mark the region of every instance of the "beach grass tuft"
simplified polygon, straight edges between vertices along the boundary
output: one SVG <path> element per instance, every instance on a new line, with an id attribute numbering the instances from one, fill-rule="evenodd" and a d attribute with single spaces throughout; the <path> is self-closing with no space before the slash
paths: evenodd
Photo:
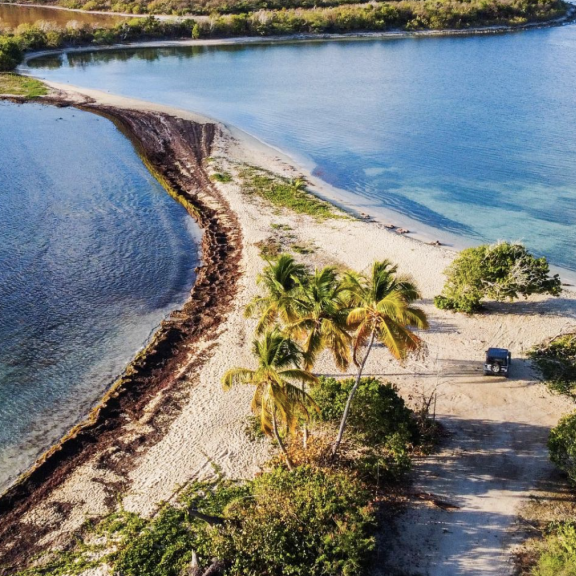
<path id="1" fill-rule="evenodd" d="M 280 208 L 286 208 L 296 213 L 309 215 L 318 219 L 337 218 L 342 217 L 333 206 L 310 193 L 302 179 L 291 180 L 257 167 L 245 165 L 239 174 L 243 181 L 243 189 L 246 194 L 259 196 L 273 205 Z"/>
<path id="2" fill-rule="evenodd" d="M 28 98 L 35 98 L 46 95 L 48 92 L 47 88 L 41 81 L 13 73 L 0 73 L 0 94 L 18 96 L 22 96 Z"/>
<path id="3" fill-rule="evenodd" d="M 228 183 L 232 181 L 233 180 L 232 175 L 226 172 L 215 172 L 217 173 L 212 174 L 210 178 L 214 181 L 216 181 L 222 183 Z"/>

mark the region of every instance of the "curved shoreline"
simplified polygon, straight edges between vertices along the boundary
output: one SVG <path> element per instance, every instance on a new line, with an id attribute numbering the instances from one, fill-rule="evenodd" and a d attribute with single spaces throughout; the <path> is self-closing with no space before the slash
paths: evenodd
<path id="1" fill-rule="evenodd" d="M 299 177 L 304 176 L 310 185 L 309 192 L 327 202 L 359 219 L 369 214 L 369 220 L 387 228 L 392 223 L 396 229 L 406 229 L 410 231 L 403 237 L 418 244 L 431 244 L 442 247 L 455 253 L 461 250 L 478 244 L 477 241 L 441 229 L 412 218 L 390 208 L 373 203 L 370 199 L 330 184 L 314 174 L 315 164 L 292 152 L 272 145 L 253 134 L 241 128 L 205 114 L 162 104 L 157 104 L 136 98 L 120 96 L 120 100 L 125 100 L 143 110 L 155 110 L 200 122 L 209 122 L 219 126 L 233 137 L 239 144 L 240 148 L 249 148 L 267 157 L 274 157 L 287 166 L 293 167 Z M 72 93 L 81 98 L 94 98 L 101 102 L 114 102 L 118 100 L 115 94 L 68 84 L 42 80 L 51 88 L 68 94 Z M 562 279 L 568 286 L 576 285 L 576 271 L 550 264 L 551 271 L 560 275 Z M 34 69 L 26 68 L 22 72 L 34 77 Z"/>
<path id="2" fill-rule="evenodd" d="M 33 75 L 27 64 L 31 60 L 45 56 L 61 54 L 95 52 L 124 49 L 153 48 L 164 48 L 182 46 L 220 46 L 225 45 L 276 44 L 287 44 L 305 42 L 314 42 L 389 39 L 407 39 L 414 38 L 471 36 L 493 34 L 500 34 L 556 27 L 576 22 L 576 0 L 566 2 L 571 5 L 565 15 L 559 18 L 542 22 L 530 22 L 516 26 L 488 26 L 463 29 L 427 30 L 416 31 L 394 30 L 378 32 L 363 31 L 365 32 L 302 34 L 283 35 L 273 36 L 247 36 L 228 38 L 202 39 L 194 40 L 160 40 L 120 43 L 103 46 L 96 46 L 92 45 L 35 51 L 26 54 L 23 62 L 18 71 L 25 74 Z"/>
<path id="3" fill-rule="evenodd" d="M 375 351 L 370 371 L 396 382 L 404 393 L 419 397 L 429 383 L 439 382 L 441 362 L 446 362 L 449 372 L 443 373 L 437 413 L 451 429 L 448 463 L 462 447 L 464 466 L 455 471 L 442 465 L 428 478 L 424 462 L 423 491 L 442 491 L 445 480 L 463 502 L 452 522 L 462 548 L 445 552 L 477 563 L 479 553 L 486 565 L 503 565 L 484 544 L 508 546 L 503 535 L 494 540 L 493 526 L 508 528 L 521 496 L 534 489 L 537 474 L 548 472 L 550 465 L 543 455 L 546 432 L 562 413 L 573 408 L 559 398 L 545 398 L 521 358 L 516 363 L 518 374 L 508 383 L 478 381 L 473 373 L 455 371 L 454 361 L 475 364 L 488 339 L 498 338 L 504 346 L 527 347 L 547 336 L 557 333 L 573 318 L 576 294 L 556 299 L 533 298 L 528 303 L 494 305 L 494 315 L 471 317 L 435 310 L 430 302 L 443 283 L 442 271 L 453 258 L 453 251 L 426 245 L 393 233 L 376 224 L 355 220 L 334 220 L 322 223 L 290 214 L 279 214 L 243 194 L 241 183 L 204 186 L 207 174 L 200 162 L 210 153 L 202 133 L 210 121 L 188 112 L 103 93 L 65 87 L 64 97 L 52 101 L 113 117 L 137 145 L 142 141 L 153 148 L 144 151 L 151 167 L 178 192 L 184 191 L 183 178 L 193 185 L 194 208 L 201 204 L 202 211 L 223 209 L 221 222 L 236 238 L 232 246 L 215 237 L 214 244 L 232 252 L 232 268 L 221 272 L 221 288 L 233 288 L 222 310 L 223 324 L 215 325 L 212 318 L 219 293 L 209 292 L 210 300 L 199 303 L 202 314 L 195 335 L 209 343 L 190 349 L 187 340 L 175 342 L 181 357 L 166 361 L 157 350 L 152 350 L 162 381 L 137 372 L 135 378 L 143 376 L 141 389 L 125 386 L 117 396 L 110 394 L 111 420 L 88 425 L 77 443 L 72 437 L 69 446 L 79 451 L 60 467 L 56 453 L 42 470 L 49 475 L 36 487 L 28 480 L 29 493 L 22 492 L 11 512 L 1 513 L 4 560 L 25 562 L 33 553 L 49 547 L 65 546 L 88 518 L 96 519 L 115 507 L 119 493 L 126 509 L 153 516 L 157 502 L 170 499 L 177 490 L 214 463 L 230 476 L 230 461 L 238 465 L 231 471 L 253 474 L 247 463 L 264 462 L 263 450 L 244 439 L 249 455 L 239 445 L 244 433 L 241 420 L 249 404 L 248 397 L 223 395 L 219 378 L 232 362 L 243 362 L 248 356 L 252 325 L 245 320 L 242 307 L 255 293 L 254 278 L 263 265 L 257 246 L 278 222 L 288 224 L 302 242 L 315 245 L 317 252 L 305 257 L 310 265 L 335 264 L 361 270 L 376 258 L 389 257 L 417 279 L 434 326 L 427 337 L 431 352 L 429 359 L 392 372 L 389 359 L 381 349 Z M 274 150 L 236 130 L 235 139 L 214 123 L 214 137 L 226 145 L 214 148 L 223 169 L 234 169 L 234 162 L 257 164 L 290 178 L 296 173 Z M 444 555 L 444 521 L 436 510 L 414 508 L 408 522 L 399 531 L 396 560 L 412 565 L 421 561 L 410 546 L 429 538 Z M 488 441 L 481 433 L 482 446 L 471 451 L 468 439 L 480 434 L 470 422 L 496 423 Z M 511 483 L 512 488 L 493 487 L 493 459 L 475 457 L 481 449 L 504 455 L 499 459 L 497 482 Z M 486 527 L 476 527 L 477 513 L 489 514 L 495 509 L 504 512 Z M 331 375 L 336 368 L 324 362 L 318 370 Z M 515 434 L 522 435 L 522 448 L 516 456 Z M 183 129 L 193 139 L 181 138 Z M 499 421 L 506 420 L 504 433 Z"/>
<path id="4" fill-rule="evenodd" d="M 175 118 L 162 113 L 131 110 L 97 104 L 88 100 L 80 102 L 63 97 L 47 97 L 38 102 L 60 106 L 71 106 L 103 116 L 112 121 L 131 141 L 145 164 L 171 195 L 186 208 L 202 228 L 202 262 L 189 298 L 181 309 L 173 312 L 162 322 L 145 348 L 139 352 L 85 420 L 75 426 L 56 444 L 48 450 L 0 496 L 0 541 L 13 541 L 8 550 L 0 551 L 0 565 L 19 565 L 33 555 L 44 532 L 42 528 L 24 530 L 20 520 L 26 512 L 64 482 L 73 471 L 90 458 L 96 456 L 109 467 L 116 468 L 127 474 L 129 463 L 114 461 L 114 445 L 119 430 L 145 413 L 150 422 L 169 405 L 173 416 L 177 411 L 177 398 L 183 371 L 200 366 L 204 359 L 194 354 L 193 345 L 219 328 L 230 308 L 236 292 L 236 281 L 240 275 L 239 264 L 242 247 L 242 238 L 235 216 L 226 201 L 212 185 L 203 166 L 204 159 L 209 156 L 218 128 L 215 124 Z M 122 450 L 131 452 L 157 440 L 169 422 L 165 419 L 153 426 L 153 433 L 132 440 L 133 446 L 123 445 Z M 150 410 L 151 399 L 159 393 L 163 396 Z"/>
<path id="5" fill-rule="evenodd" d="M 299 39 L 304 37 L 312 39 L 339 39 L 343 37 L 363 37 L 367 34 L 378 35 L 375 37 L 387 37 L 388 34 L 405 36 L 448 35 L 474 34 L 496 32 L 509 32 L 519 30 L 560 25 L 576 17 L 576 9 L 569 9 L 564 16 L 543 22 L 530 22 L 516 26 L 507 25 L 482 26 L 464 29 L 426 30 L 409 32 L 405 31 L 363 32 L 312 34 L 262 37 L 258 38 L 295 38 Z M 178 16 L 166 14 L 136 14 L 108 11 L 88 11 L 81 9 L 66 8 L 62 6 L 31 3 L 7 2 L 0 2 L 0 4 L 15 6 L 37 8 L 44 8 L 69 12 L 128 18 L 146 18 L 152 16 L 158 20 L 180 22 L 186 20 L 195 20 L 199 21 L 207 19 L 209 15 L 197 15 L 191 14 L 183 16 Z M 568 4 L 575 5 L 573 0 L 564 0 Z"/>

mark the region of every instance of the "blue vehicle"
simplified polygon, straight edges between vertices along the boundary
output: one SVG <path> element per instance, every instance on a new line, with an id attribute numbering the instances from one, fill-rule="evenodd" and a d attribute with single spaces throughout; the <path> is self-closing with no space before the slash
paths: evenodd
<path id="1" fill-rule="evenodd" d="M 484 375 L 500 376 L 509 377 L 509 373 L 511 362 L 511 354 L 509 350 L 500 348 L 489 348 L 486 352 L 486 356 L 484 366 Z"/>

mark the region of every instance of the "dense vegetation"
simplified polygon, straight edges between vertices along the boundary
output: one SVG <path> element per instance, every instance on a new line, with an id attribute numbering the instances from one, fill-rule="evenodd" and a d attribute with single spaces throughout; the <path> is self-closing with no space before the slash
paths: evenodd
<path id="1" fill-rule="evenodd" d="M 557 426 L 551 431 L 548 443 L 550 453 L 550 457 L 553 463 L 557 465 L 562 471 L 566 473 L 571 483 L 576 486 L 576 412 L 561 419 Z"/>
<path id="2" fill-rule="evenodd" d="M 540 547 L 540 553 L 535 566 L 532 571 L 533 576 L 573 576 L 576 572 L 576 523 L 569 521 L 564 521 L 550 526 L 544 541 Z"/>
<path id="3" fill-rule="evenodd" d="M 16 68 L 16 66 L 23 60 L 23 53 L 20 42 L 16 39 L 9 37 L 4 37 L 0 36 L 0 72 L 10 71 Z"/>
<path id="4" fill-rule="evenodd" d="M 375 543 L 371 534 L 375 521 L 371 495 L 363 484 L 348 473 L 303 466 L 292 472 L 278 466 L 250 481 L 238 482 L 219 480 L 213 483 L 197 482 L 185 489 L 175 504 L 165 504 L 153 519 L 146 519 L 121 510 L 86 530 L 83 537 L 72 550 L 57 555 L 38 567 L 23 571 L 18 576 L 58 576 L 80 574 L 89 568 L 107 564 L 113 573 L 125 576 L 174 576 L 204 574 L 206 569 L 211 569 L 213 575 L 240 576 L 353 576 L 362 574 Z"/>
<path id="5" fill-rule="evenodd" d="M 509 21 L 513 24 L 521 22 L 512 20 L 518 18 L 523 21 L 544 19 L 562 14 L 565 8 L 561 2 L 552 2 L 544 0 L 517 0 L 513 2 L 499 2 L 492 0 L 474 0 L 464 3 L 452 0 L 440 0 L 439 2 L 413 1 L 392 2 L 388 4 L 396 7 L 397 23 L 401 26 L 419 17 L 424 17 L 422 22 L 413 22 L 418 27 L 436 27 L 429 24 L 437 21 L 439 27 L 453 27 L 458 28 L 474 25 L 484 25 L 489 22 Z M 219 14 L 246 14 L 263 10 L 272 11 L 285 11 L 298 8 L 309 9 L 320 9 L 353 5 L 368 4 L 368 0 L 125 0 L 61 0 L 44 2 L 69 8 L 139 14 L 204 15 Z M 429 17 L 443 12 L 445 16 L 436 21 Z"/>
<path id="6" fill-rule="evenodd" d="M 529 572 L 534 576 L 570 576 L 576 574 L 576 522 L 574 522 L 574 503 L 564 512 L 561 505 L 555 504 L 554 513 L 558 507 L 559 518 L 547 523 L 543 530 L 544 538 L 534 546 L 535 561 Z M 567 476 L 572 487 L 576 487 L 576 412 L 561 419 L 557 426 L 550 433 L 548 444 L 551 459 Z"/>
<path id="7" fill-rule="evenodd" d="M 484 245 L 463 250 L 445 272 L 447 279 L 441 295 L 435 297 L 435 303 L 438 308 L 470 313 L 481 310 L 483 299 L 492 299 L 497 301 L 514 300 L 521 296 L 526 297 L 533 294 L 549 294 L 557 297 L 562 291 L 559 275 L 550 276 L 546 258 L 536 258 L 520 243 L 500 242 L 492 245 Z"/>
<path id="8" fill-rule="evenodd" d="M 476 26 L 505 25 L 521 25 L 531 21 L 544 21 L 566 14 L 567 4 L 559 0 L 440 0 L 436 2 L 421 0 L 402 0 L 395 2 L 357 3 L 307 9 L 298 7 L 298 0 L 281 9 L 259 9 L 278 7 L 274 1 L 261 6 L 261 0 L 247 0 L 247 4 L 215 0 L 208 0 L 216 4 L 176 4 L 155 0 L 149 3 L 134 2 L 118 4 L 101 3 L 91 0 L 79 6 L 87 10 L 112 9 L 137 13 L 146 12 L 166 12 L 211 14 L 202 20 L 162 21 L 152 18 L 136 18 L 106 28 L 75 24 L 61 28 L 45 23 L 34 25 L 23 25 L 12 31 L 4 31 L 0 37 L 0 69 L 11 70 L 22 60 L 19 51 L 68 46 L 108 44 L 160 38 L 205 38 L 247 36 L 266 36 L 309 33 L 343 33 L 357 31 L 413 30 L 436 29 L 464 29 Z"/>
<path id="9" fill-rule="evenodd" d="M 369 277 L 350 272 L 342 274 L 331 267 L 313 271 L 284 254 L 267 264 L 259 280 L 265 292 L 254 299 L 247 308 L 247 315 L 258 318 L 251 368 L 232 368 L 223 377 L 224 388 L 242 384 L 254 387 L 251 407 L 264 434 L 273 437 L 283 454 L 285 466 L 276 458 L 266 471 L 251 481 L 234 482 L 218 477 L 213 483 L 196 482 L 184 489 L 174 503 L 164 504 L 151 520 L 121 510 L 87 529 L 71 549 L 45 558 L 19 576 L 72 575 L 103 564 L 120 576 L 287 576 L 359 576 L 365 574 L 375 542 L 372 533 L 376 523 L 376 506 L 383 489 L 410 470 L 410 456 L 426 434 L 422 418 L 407 407 L 393 385 L 360 376 L 375 340 L 386 346 L 399 361 L 423 346 L 411 327 L 426 328 L 425 316 L 411 304 L 419 296 L 415 286 L 388 262 L 375 262 Z M 328 351 L 342 370 L 354 362 L 358 369 L 357 379 L 318 378 L 310 372 L 321 352 Z M 344 424 L 350 424 L 344 440 Z"/>
<path id="10" fill-rule="evenodd" d="M 533 348 L 528 354 L 541 377 L 549 387 L 553 391 L 576 398 L 576 334 L 567 334 L 556 337 L 551 340 Z"/>

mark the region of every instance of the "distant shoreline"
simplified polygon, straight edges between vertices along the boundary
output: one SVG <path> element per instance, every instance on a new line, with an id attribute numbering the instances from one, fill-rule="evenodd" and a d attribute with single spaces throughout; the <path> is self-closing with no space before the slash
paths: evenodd
<path id="1" fill-rule="evenodd" d="M 272 42 L 284 43 L 288 42 L 363 39 L 413 38 L 443 36 L 459 36 L 506 33 L 526 30 L 559 26 L 572 22 L 576 20 L 576 3 L 571 0 L 564 0 L 571 6 L 563 16 L 546 21 L 530 22 L 518 25 L 503 25 L 481 26 L 462 29 L 429 29 L 412 31 L 400 30 L 374 31 L 358 31 L 343 33 L 308 33 L 271 36 L 243 36 L 224 38 L 189 40 L 157 40 L 128 43 L 120 43 L 107 46 L 97 46 L 91 45 L 74 48 L 69 48 L 32 52 L 27 55 L 26 61 L 38 56 L 49 53 L 78 52 L 96 50 L 117 49 L 123 47 L 155 47 L 175 45 L 221 45 Z M 80 9 L 73 9 L 55 5 L 0 2 L 0 5 L 15 6 L 26 8 L 36 8 L 56 10 L 80 14 L 108 16 L 122 18 L 146 18 L 151 16 L 162 21 L 181 22 L 186 20 L 205 21 L 210 17 L 203 15 L 197 15 L 177 16 L 165 14 L 136 14 L 107 11 L 87 11 Z"/>

